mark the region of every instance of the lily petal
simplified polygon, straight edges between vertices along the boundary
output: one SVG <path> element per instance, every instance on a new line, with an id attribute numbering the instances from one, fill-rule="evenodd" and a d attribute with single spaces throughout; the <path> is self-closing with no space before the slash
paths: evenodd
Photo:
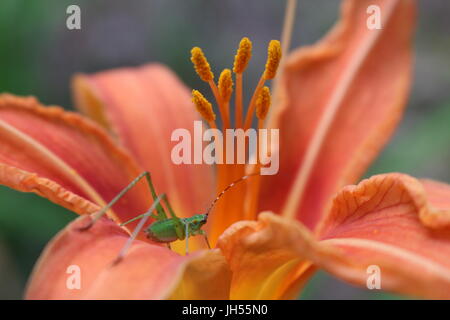
<path id="1" fill-rule="evenodd" d="M 72 192 L 65 189 L 53 181 L 45 178 L 40 177 L 34 173 L 27 172 L 14 167 L 3 164 L 0 163 L 0 183 L 6 186 L 22 192 L 33 192 L 53 202 L 79 214 L 90 214 L 100 210 L 99 206 L 83 197 L 77 195 Z"/>
<path id="2" fill-rule="evenodd" d="M 287 58 L 281 81 L 279 105 L 275 109 L 268 126 L 280 129 L 280 150 L 290 150 L 285 154 L 281 154 L 279 175 L 263 178 L 262 204 L 261 209 L 279 212 L 290 218 L 296 217 L 312 229 L 328 207 L 333 195 L 343 186 L 357 181 L 388 140 L 400 119 L 405 106 L 411 81 L 411 43 L 415 19 L 415 0 L 348 0 L 343 2 L 341 20 L 324 39 L 315 45 L 298 49 Z M 382 30 L 370 30 L 367 24 L 374 20 L 374 11 L 368 12 L 368 8 L 375 5 L 381 9 Z M 286 187 L 291 191 L 286 193 Z"/>
<path id="3" fill-rule="evenodd" d="M 200 300 L 220 300 L 229 299 L 231 276 L 231 271 L 224 257 L 219 249 L 203 251 L 197 258 L 189 260 L 184 269 L 184 273 L 182 278 L 178 285 L 172 292 L 170 299 L 177 300 L 197 299 Z"/>
<path id="4" fill-rule="evenodd" d="M 198 116 L 192 104 L 188 90 L 172 72 L 162 65 L 152 64 L 136 68 L 126 68 L 107 71 L 91 75 L 78 75 L 74 78 L 73 85 L 74 98 L 78 108 L 108 128 L 117 136 L 119 140 L 134 156 L 142 167 L 151 172 L 158 191 L 167 193 L 176 212 L 183 216 L 188 216 L 198 212 L 203 212 L 214 196 L 213 179 L 211 167 L 207 165 L 174 164 L 171 158 L 171 149 L 177 143 L 171 141 L 171 136 L 174 130 L 180 128 L 187 129 L 193 138 L 193 125 Z"/>
<path id="5" fill-rule="evenodd" d="M 366 269 L 371 265 L 378 265 L 381 270 L 381 289 L 431 298 L 450 298 L 450 185 L 429 181 L 422 182 L 412 177 L 402 174 L 385 174 L 375 176 L 363 181 L 359 185 L 346 187 L 335 197 L 332 209 L 320 225 L 318 236 L 323 244 L 335 247 L 333 254 L 325 254 L 319 258 L 320 265 L 329 271 L 351 282 L 364 284 L 367 279 Z"/>
<path id="6" fill-rule="evenodd" d="M 232 279 L 230 293 L 230 299 L 293 299 L 297 297 L 300 290 L 311 275 L 315 272 L 316 268 L 313 264 L 299 255 L 295 242 L 293 244 L 294 237 L 299 237 L 298 232 L 303 233 L 306 238 L 313 238 L 307 229 L 300 231 L 292 226 L 297 224 L 268 212 L 263 212 L 258 217 L 258 221 L 241 221 L 232 225 L 219 237 L 217 245 L 222 251 L 228 262 L 232 271 Z"/>
<path id="7" fill-rule="evenodd" d="M 163 299 L 173 296 L 189 299 L 206 298 L 195 288 L 200 287 L 205 288 L 207 293 L 213 293 L 212 298 L 221 299 L 227 298 L 228 293 L 230 273 L 223 259 L 218 250 L 198 252 L 187 256 L 181 256 L 166 248 L 136 240 L 125 257 L 117 265 L 112 263 L 128 238 L 127 234 L 113 222 L 107 219 L 100 219 L 89 231 L 80 231 L 79 227 L 86 225 L 89 221 L 90 216 L 82 216 L 70 224 L 55 237 L 48 245 L 35 267 L 27 289 L 26 299 Z M 215 289 L 202 287 L 206 285 L 205 280 L 214 280 L 219 277 L 222 281 L 214 281 Z M 73 287 L 77 282 L 77 275 L 80 275 L 79 289 Z M 206 276 L 202 271 L 208 272 Z"/>
<path id="8" fill-rule="evenodd" d="M 125 152 L 115 145 L 103 130 L 90 121 L 80 116 L 57 107 L 44 107 L 31 97 L 26 98 L 3 94 L 0 98 L 0 133 L 1 137 L 0 160 L 0 183 L 20 191 L 34 192 L 80 214 L 91 213 L 109 201 L 142 171 Z M 123 221 L 145 211 L 149 205 L 149 192 L 144 184 L 140 184 L 114 206 L 115 215 L 111 217 Z"/>
<path id="9" fill-rule="evenodd" d="M 412 177 L 399 173 L 379 175 L 363 181 L 356 186 L 346 186 L 334 199 L 332 209 L 320 224 L 315 236 L 303 224 L 268 212 L 260 213 L 257 222 L 244 221 L 233 225 L 221 237 L 218 244 L 229 262 L 233 275 L 231 289 L 231 296 L 239 294 L 237 288 L 254 296 L 258 294 L 271 273 L 275 275 L 283 266 L 285 261 L 297 261 L 298 267 L 292 273 L 286 272 L 284 280 L 278 283 L 304 283 L 316 268 L 320 267 L 342 279 L 361 286 L 366 286 L 369 276 L 367 272 L 369 266 L 378 266 L 381 271 L 381 289 L 394 292 L 428 298 L 450 298 L 450 226 L 447 222 L 450 215 L 450 185 L 427 180 L 423 183 Z M 290 286 L 299 290 L 300 286 Z M 264 277 L 258 276 L 265 272 Z"/>
<path id="10" fill-rule="evenodd" d="M 443 183 L 427 179 L 423 179 L 421 182 L 425 190 L 428 197 L 429 210 L 422 212 L 420 217 L 423 223 L 429 227 L 434 228 L 438 228 L 450 226 L 450 185 Z"/>

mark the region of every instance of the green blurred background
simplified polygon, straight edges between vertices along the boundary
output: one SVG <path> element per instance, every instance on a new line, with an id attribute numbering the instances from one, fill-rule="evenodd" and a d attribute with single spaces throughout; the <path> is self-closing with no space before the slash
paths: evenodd
<path id="1" fill-rule="evenodd" d="M 201 46 L 210 58 L 215 70 L 231 66 L 236 46 L 242 36 L 249 36 L 254 44 L 254 56 L 247 73 L 248 83 L 254 85 L 265 61 L 266 47 L 269 40 L 279 38 L 284 12 L 284 0 L 135 0 L 131 1 L 101 0 L 68 1 L 64 0 L 0 0 L 0 92 L 37 96 L 44 104 L 56 104 L 72 109 L 69 87 L 70 77 L 76 72 L 93 72 L 114 67 L 137 65 L 150 61 L 158 61 L 169 65 L 190 87 L 203 88 L 193 71 L 189 58 L 189 50 L 196 45 Z M 450 18 L 450 2 L 446 0 L 424 0 L 419 3 L 419 22 L 416 40 L 416 60 L 414 86 L 405 118 L 395 136 L 368 174 L 395 171 L 405 172 L 420 177 L 430 177 L 450 183 Z M 47 242 L 76 215 L 35 195 L 16 192 L 0 186 L 0 299 L 21 298 L 28 277 L 36 260 Z M 294 47 L 312 43 L 325 34 L 337 19 L 339 0 L 300 0 L 292 42 Z M 322 272 L 315 276 L 300 297 L 311 299 L 361 299 L 370 298 L 385 299 L 402 297 L 359 289 L 341 282 Z M 74 3 L 81 7 L 82 30 L 67 30 L 66 25 L 66 7 Z"/>

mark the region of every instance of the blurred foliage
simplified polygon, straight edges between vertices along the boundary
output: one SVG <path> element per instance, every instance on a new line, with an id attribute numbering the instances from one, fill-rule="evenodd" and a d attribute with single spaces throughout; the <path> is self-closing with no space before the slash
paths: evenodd
<path id="1" fill-rule="evenodd" d="M 412 127 L 408 128 L 401 128 L 384 152 L 373 165 L 367 174 L 367 176 L 388 171 L 397 171 L 406 173 L 420 177 L 429 177 L 449 182 L 450 178 L 450 102 L 436 102 L 437 108 L 425 116 Z"/>
<path id="2" fill-rule="evenodd" d="M 200 44 L 211 59 L 216 71 L 232 64 L 235 47 L 242 36 L 249 36 L 254 42 L 254 57 L 245 78 L 249 86 L 254 86 L 264 63 L 267 41 L 280 35 L 284 9 L 282 1 L 264 0 L 229 0 L 225 1 L 195 0 L 184 1 L 174 0 L 80 0 L 76 1 L 56 0 L 1 0 L 0 6 L 0 91 L 23 95 L 36 95 L 43 103 L 60 105 L 71 109 L 69 86 L 71 76 L 77 72 L 93 72 L 114 67 L 136 65 L 151 61 L 158 61 L 169 65 L 188 85 L 203 89 L 196 77 L 189 61 L 189 49 Z M 450 90 L 450 21 L 447 17 L 450 9 L 450 3 L 445 0 L 420 1 L 420 16 L 416 46 L 416 73 L 408 110 L 402 123 L 391 142 L 367 174 L 398 171 L 421 177 L 429 177 L 450 182 Z M 74 214 L 35 195 L 16 192 L 0 186 L 0 299 L 20 298 L 33 266 L 48 241 L 73 218 Z M 333 25 L 338 13 L 339 0 L 300 0 L 292 44 L 296 46 L 312 43 L 318 39 Z M 333 279 L 324 272 L 319 272 L 307 286 L 300 298 L 389 299 L 400 297 L 379 292 L 358 289 Z M 71 4 L 78 4 L 82 11 L 82 31 L 69 31 L 66 27 L 66 7 Z"/>

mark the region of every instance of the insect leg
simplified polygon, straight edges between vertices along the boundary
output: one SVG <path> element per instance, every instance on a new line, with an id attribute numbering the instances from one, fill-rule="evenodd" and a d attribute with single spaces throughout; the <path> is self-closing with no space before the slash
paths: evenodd
<path id="1" fill-rule="evenodd" d="M 142 173 L 137 177 L 126 187 L 115 197 L 104 207 L 99 211 L 92 215 L 92 219 L 89 224 L 79 229 L 82 230 L 86 230 L 88 229 L 109 210 L 110 210 L 113 205 L 119 200 L 131 189 L 145 176 L 149 185 L 154 202 L 156 198 L 156 193 L 153 185 L 151 179 L 150 173 L 146 171 Z M 164 210 L 159 202 L 156 208 L 158 213 L 158 217 L 162 217 L 166 216 Z"/>
<path id="2" fill-rule="evenodd" d="M 137 216 L 125 222 L 120 224 L 120 226 L 124 226 L 134 221 L 142 218 L 149 213 L 148 212 L 148 211 L 143 214 Z M 150 214 L 150 218 L 151 217 L 155 219 L 156 219 L 159 217 L 153 214 Z"/>
<path id="3" fill-rule="evenodd" d="M 163 195 L 158 196 L 151 206 L 147 212 L 143 215 L 141 220 L 134 230 L 130 237 L 127 241 L 115 260 L 114 259 L 113 265 L 114 265 L 121 261 L 130 247 L 132 243 L 136 238 L 148 219 L 152 214 L 152 213 L 159 204 L 162 198 L 165 197 L 165 194 L 161 194 Z"/>
<path id="4" fill-rule="evenodd" d="M 145 176 L 151 192 L 153 201 L 156 201 L 157 197 L 157 195 L 154 186 L 152 182 L 151 176 L 149 172 L 145 172 Z M 157 215 L 156 220 L 163 220 L 167 219 L 167 216 L 163 207 L 161 204 L 158 204 L 156 208 L 158 214 Z M 164 198 L 165 200 L 165 196 L 164 194 Z"/>
<path id="5" fill-rule="evenodd" d="M 188 255 L 189 253 L 189 247 L 188 243 L 189 239 L 189 222 L 185 221 L 184 220 L 185 228 L 185 245 L 186 243 L 185 251 L 185 255 Z"/>
<path id="6" fill-rule="evenodd" d="M 175 224 L 175 230 L 177 235 L 179 239 L 183 239 L 185 236 L 187 239 L 188 234 L 186 233 L 183 235 L 184 230 L 183 229 L 184 224 L 180 218 L 176 215 L 171 206 L 167 196 L 165 194 L 163 198 L 164 203 L 168 210 L 171 217 Z"/>
<path id="7" fill-rule="evenodd" d="M 164 209 L 160 203 L 159 203 L 156 208 L 157 212 L 157 215 L 151 215 L 151 217 L 158 221 L 167 219 L 167 216 Z M 152 182 L 151 177 L 149 172 L 144 172 L 144 176 L 145 176 L 151 192 L 153 201 L 155 201 L 157 198 L 156 192 L 154 186 Z M 143 214 L 122 223 L 120 226 L 124 226 L 129 223 L 138 219 L 142 218 L 146 213 Z"/>
<path id="8" fill-rule="evenodd" d="M 210 243 L 209 243 L 206 232 L 204 230 L 200 230 L 199 234 L 204 236 L 205 241 L 207 245 L 208 249 L 211 249 Z"/>

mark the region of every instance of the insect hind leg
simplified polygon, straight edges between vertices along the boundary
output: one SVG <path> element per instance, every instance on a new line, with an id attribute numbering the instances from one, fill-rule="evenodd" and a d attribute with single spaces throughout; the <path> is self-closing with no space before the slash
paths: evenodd
<path id="1" fill-rule="evenodd" d="M 143 178 L 145 177 L 149 186 L 153 200 L 156 201 L 157 198 L 155 189 L 153 185 L 150 173 L 146 171 L 142 173 L 132 181 L 104 207 L 99 211 L 95 213 L 91 216 L 92 218 L 90 222 L 85 226 L 79 228 L 80 231 L 84 231 L 90 229 L 94 224 L 97 221 L 112 208 L 113 205 L 118 201 L 130 190 Z M 157 219 L 165 219 L 166 215 L 164 210 L 159 201 L 156 207 L 157 213 Z"/>
<path id="2" fill-rule="evenodd" d="M 125 244 L 114 261 L 113 261 L 112 265 L 115 265 L 121 261 L 131 246 L 132 243 L 136 238 L 139 233 L 142 229 L 148 219 L 152 214 L 152 213 L 160 203 L 161 199 L 165 197 L 165 194 L 162 194 L 156 198 L 152 205 L 147 212 L 143 215 L 142 216 L 140 221 L 134 230 L 130 237 Z"/>

